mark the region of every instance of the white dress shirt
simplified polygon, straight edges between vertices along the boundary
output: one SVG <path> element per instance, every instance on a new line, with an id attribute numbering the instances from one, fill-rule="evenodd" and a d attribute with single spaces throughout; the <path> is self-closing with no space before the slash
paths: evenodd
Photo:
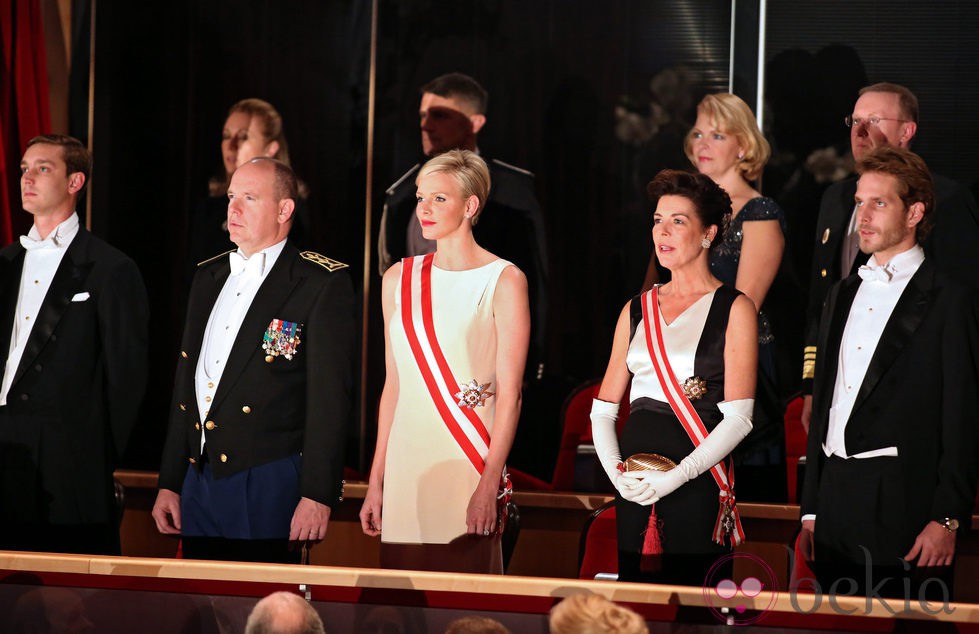
<path id="1" fill-rule="evenodd" d="M 225 283 L 212 309 L 206 328 L 195 376 L 195 393 L 202 424 L 201 449 L 205 442 L 204 423 L 238 332 L 249 308 L 263 282 L 279 256 L 285 244 L 284 240 L 246 258 L 240 251 L 229 253 L 232 263 L 232 271 Z M 255 333 L 255 345 L 260 346 L 262 333 Z"/>
<path id="2" fill-rule="evenodd" d="M 79 219 L 76 213 L 72 215 L 57 226 L 46 238 L 42 240 L 36 226 L 32 226 L 28 234 L 19 239 L 26 250 L 13 324 L 0 392 L 0 406 L 6 405 L 8 394 L 34 324 L 44 299 L 69 245 L 79 231 Z"/>
<path id="3" fill-rule="evenodd" d="M 845 444 L 845 429 L 861 386 L 884 329 L 900 297 L 924 260 L 924 253 L 920 246 L 916 245 L 910 249 L 893 257 L 885 266 L 879 266 L 874 255 L 860 271 L 862 281 L 855 295 L 842 336 L 836 377 L 827 433 L 823 448 L 826 455 L 836 455 L 843 458 L 865 458 L 897 455 L 897 447 L 885 447 L 848 456 Z"/>

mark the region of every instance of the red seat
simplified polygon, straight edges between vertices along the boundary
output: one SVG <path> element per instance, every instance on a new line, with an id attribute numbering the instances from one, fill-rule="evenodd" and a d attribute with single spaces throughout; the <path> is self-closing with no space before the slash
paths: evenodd
<path id="1" fill-rule="evenodd" d="M 617 534 L 616 536 L 616 511 L 613 502 L 608 502 L 590 515 L 584 526 L 579 545 L 579 579 L 594 579 L 598 573 L 618 574 Z"/>
<path id="2" fill-rule="evenodd" d="M 575 489 L 575 468 L 579 445 L 592 443 L 591 425 L 589 416 L 593 399 L 598 396 L 601 380 L 595 379 L 587 382 L 574 389 L 564 402 L 561 409 L 562 433 L 560 446 L 552 479 L 549 483 L 516 469 L 510 469 L 511 478 L 515 487 L 524 490 L 546 490 L 571 491 Z M 617 428 L 620 432 L 629 414 L 628 390 L 622 400 L 617 421 Z"/>
<path id="3" fill-rule="evenodd" d="M 806 454 L 807 435 L 801 424 L 801 416 L 803 401 L 802 396 L 797 396 L 788 403 L 784 416 L 784 425 L 786 448 L 786 472 L 789 503 L 797 503 L 799 497 L 797 489 L 797 471 L 799 459 Z"/>

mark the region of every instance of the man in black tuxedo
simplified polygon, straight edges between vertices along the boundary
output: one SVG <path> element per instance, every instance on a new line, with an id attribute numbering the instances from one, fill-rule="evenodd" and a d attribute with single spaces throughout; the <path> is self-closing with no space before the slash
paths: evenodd
<path id="1" fill-rule="evenodd" d="M 154 518 L 161 533 L 182 535 L 183 553 L 187 558 L 298 563 L 300 544 L 324 539 L 331 510 L 342 500 L 344 451 L 351 415 L 352 365 L 356 335 L 352 285 L 345 265 L 313 252 L 299 252 L 288 240 L 297 194 L 297 179 L 290 168 L 276 159 L 256 158 L 235 170 L 228 192 L 228 228 L 237 249 L 200 264 L 192 286 L 176 376 L 169 429 L 163 453 Z"/>
<path id="2" fill-rule="evenodd" d="M 77 139 L 53 134 L 31 139 L 21 162 L 22 207 L 35 218 L 29 234 L 0 251 L 0 333 L 10 333 L 0 346 L 2 377 L 0 392 L 0 549 L 108 554 L 119 554 L 119 510 L 114 505 L 113 471 L 137 419 L 147 377 L 148 300 L 140 273 L 132 260 L 82 227 L 74 208 L 84 192 L 91 169 L 91 155 Z"/>
<path id="3" fill-rule="evenodd" d="M 808 429 L 812 408 L 812 382 L 817 350 L 816 342 L 823 303 L 831 286 L 852 273 L 866 261 L 866 254 L 860 254 L 856 232 L 856 211 L 854 206 L 857 178 L 852 177 L 831 185 L 822 197 L 814 246 L 806 321 L 802 392 L 805 398 L 802 419 L 803 425 Z M 932 173 L 936 202 L 933 229 L 922 244 L 927 256 L 941 271 L 970 286 L 979 288 L 979 267 L 975 267 L 974 258 L 979 249 L 979 208 L 968 189 L 954 180 Z M 917 132 L 918 99 L 907 87 L 891 83 L 877 83 L 863 88 L 846 123 L 851 128 L 851 148 L 854 159 L 858 161 L 873 148 L 884 146 L 908 148 Z"/>
<path id="4" fill-rule="evenodd" d="M 882 147 L 866 152 L 858 164 L 859 179 L 856 194 L 858 248 L 870 257 L 866 265 L 830 290 L 820 324 L 814 387 L 814 406 L 807 453 L 807 470 L 802 498 L 803 532 L 800 544 L 825 590 L 848 592 L 851 584 L 833 588 L 834 580 L 846 577 L 865 590 L 875 589 L 883 596 L 903 596 L 905 580 L 920 584 L 925 577 L 949 578 L 958 530 L 968 530 L 976 491 L 979 396 L 979 305 L 975 291 L 939 272 L 921 246 L 931 221 L 935 195 L 927 167 L 917 155 L 900 148 Z"/>
<path id="5" fill-rule="evenodd" d="M 532 323 L 531 349 L 528 356 L 527 370 L 531 377 L 542 375 L 547 311 L 547 252 L 544 221 L 536 196 L 533 173 L 494 159 L 487 159 L 491 180 L 490 194 L 473 232 L 477 242 L 492 253 L 517 265 L 527 276 L 531 301 Z M 461 73 L 450 73 L 434 79 L 421 88 L 419 115 L 423 154 L 428 158 L 453 149 L 477 150 L 477 135 L 486 122 L 488 95 L 484 88 L 470 77 Z M 422 163 L 417 163 L 388 188 L 378 239 L 379 272 L 383 274 L 391 265 L 405 257 L 429 253 L 435 250 L 435 242 L 423 238 L 421 228 L 415 213 L 416 203 L 415 179 Z"/>

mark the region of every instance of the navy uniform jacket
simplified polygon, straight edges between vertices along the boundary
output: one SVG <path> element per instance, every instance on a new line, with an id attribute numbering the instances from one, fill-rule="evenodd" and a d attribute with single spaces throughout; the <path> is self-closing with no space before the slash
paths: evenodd
<path id="1" fill-rule="evenodd" d="M 831 185 L 824 193 L 820 208 L 815 239 L 807 309 L 803 371 L 803 394 L 811 394 L 820 317 L 824 302 L 831 286 L 849 275 L 850 271 L 840 271 L 840 260 L 843 237 L 849 225 L 854 207 L 857 178 L 853 177 Z M 970 192 L 957 182 L 937 174 L 933 174 L 936 204 L 933 229 L 922 245 L 928 259 L 942 271 L 957 280 L 974 288 L 979 288 L 979 268 L 976 264 L 976 256 L 979 252 L 979 209 Z"/>
<path id="2" fill-rule="evenodd" d="M 967 522 L 975 500 L 979 441 L 976 424 L 979 401 L 979 303 L 973 291 L 936 271 L 936 266 L 927 258 L 908 284 L 884 328 L 844 431 L 848 455 L 892 446 L 897 447 L 902 479 L 885 483 L 891 490 L 877 492 L 881 496 L 906 501 L 902 514 L 882 519 L 904 539 L 905 549 L 899 556 L 910 550 L 916 536 L 931 519 L 940 522 L 947 517 Z M 801 513 L 819 515 L 821 505 L 834 503 L 832 492 L 820 490 L 820 476 L 826 457 L 821 447 L 826 437 L 836 379 L 842 335 L 861 279 L 854 274 L 831 288 L 820 324 L 818 346 L 825 351 L 816 361 L 812 423 L 808 438 L 806 475 L 801 502 Z M 869 498 L 860 504 L 876 504 Z"/>
<path id="3" fill-rule="evenodd" d="M 541 210 L 536 196 L 533 173 L 494 159 L 487 161 L 491 178 L 490 194 L 473 230 L 474 238 L 478 244 L 494 254 L 515 264 L 527 277 L 531 311 L 532 334 L 527 366 L 528 372 L 536 373 L 538 364 L 542 362 L 546 342 L 548 261 L 545 228 Z M 381 221 L 378 242 L 379 273 L 383 274 L 390 266 L 407 256 L 421 255 L 407 252 L 408 225 L 416 213 L 416 177 L 422 164 L 416 164 L 386 191 L 387 196 Z"/>
<path id="4" fill-rule="evenodd" d="M 128 257 L 81 227 L 65 253 L 39 311 L 0 418 L 0 521 L 59 525 L 114 524 L 113 471 L 138 418 L 147 376 L 148 297 L 137 266 Z M 6 362 L 26 250 L 17 241 L 0 252 L 0 374 Z"/>
<path id="5" fill-rule="evenodd" d="M 200 265 L 194 278 L 176 374 L 169 427 L 160 470 L 159 487 L 180 493 L 187 469 L 201 463 L 201 428 L 205 427 L 208 457 L 216 479 L 301 452 L 300 495 L 332 507 L 342 499 L 344 452 L 351 414 L 352 364 L 356 340 L 353 290 L 345 265 L 311 252 L 300 252 L 288 241 L 246 313 L 205 420 L 199 418 L 194 380 L 207 322 L 214 304 L 231 271 L 228 256 L 219 256 Z M 268 362 L 261 343 L 273 318 L 302 324 L 299 348 L 291 361 L 279 355 Z"/>

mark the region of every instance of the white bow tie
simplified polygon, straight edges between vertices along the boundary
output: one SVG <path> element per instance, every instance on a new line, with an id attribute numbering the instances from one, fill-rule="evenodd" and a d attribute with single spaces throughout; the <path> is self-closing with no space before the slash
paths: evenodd
<path id="1" fill-rule="evenodd" d="M 247 271 L 249 275 L 260 277 L 264 274 L 265 262 L 266 253 L 258 253 L 249 258 L 245 258 L 239 251 L 234 251 L 229 254 L 229 258 L 232 276 L 236 276 Z"/>
<path id="2" fill-rule="evenodd" d="M 878 281 L 886 284 L 890 282 L 894 274 L 893 270 L 889 266 L 877 267 L 871 267 L 867 265 L 861 265 L 857 272 L 861 279 L 865 281 Z"/>
<path id="3" fill-rule="evenodd" d="M 36 249 L 49 248 L 56 248 L 60 246 L 60 242 L 58 239 L 56 234 L 52 234 L 43 240 L 37 240 L 26 235 L 20 235 L 20 241 L 25 250 L 31 251 Z"/>

